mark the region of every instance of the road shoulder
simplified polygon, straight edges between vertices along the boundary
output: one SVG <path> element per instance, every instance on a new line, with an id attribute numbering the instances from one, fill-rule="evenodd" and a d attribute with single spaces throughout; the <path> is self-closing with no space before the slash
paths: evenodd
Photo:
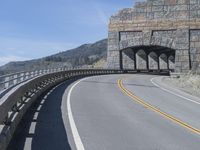
<path id="1" fill-rule="evenodd" d="M 189 88 L 180 87 L 174 83 L 173 84 L 173 80 L 168 77 L 154 77 L 156 78 L 152 78 L 151 81 L 153 84 L 159 88 L 160 88 L 165 91 L 175 95 L 177 96 L 193 102 L 197 102 L 195 103 L 200 104 L 200 96 L 195 94 L 188 89 Z"/>

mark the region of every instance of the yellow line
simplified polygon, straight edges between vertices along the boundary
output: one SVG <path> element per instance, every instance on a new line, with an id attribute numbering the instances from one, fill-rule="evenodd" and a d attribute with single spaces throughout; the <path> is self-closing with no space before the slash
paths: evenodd
<path id="1" fill-rule="evenodd" d="M 148 103 L 138 97 L 131 92 L 127 89 L 125 87 L 123 84 L 122 80 L 120 80 L 122 79 L 118 80 L 118 85 L 121 91 L 127 95 L 135 101 L 139 103 L 149 109 L 155 112 L 168 119 L 176 123 L 185 128 L 186 128 L 191 131 L 195 133 L 200 135 L 200 130 L 176 118 L 160 110 Z"/>

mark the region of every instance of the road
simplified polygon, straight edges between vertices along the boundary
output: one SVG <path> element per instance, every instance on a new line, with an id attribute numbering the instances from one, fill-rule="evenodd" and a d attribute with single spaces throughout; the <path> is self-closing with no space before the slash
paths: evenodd
<path id="1" fill-rule="evenodd" d="M 60 85 L 53 90 L 46 96 L 40 111 L 36 111 L 41 104 L 41 102 L 33 109 L 32 114 L 29 112 L 23 120 L 21 126 L 10 144 L 9 149 L 13 149 L 13 147 L 17 150 L 27 149 L 38 150 L 51 150 L 55 149 L 64 150 L 73 149 L 84 150 L 199 150 L 200 146 L 200 105 L 163 90 L 153 84 L 150 80 L 157 76 L 149 75 L 134 74 L 130 75 L 114 75 L 96 76 L 83 79 L 73 83 L 68 81 Z M 122 90 L 123 88 L 133 95 L 131 96 Z M 122 79 L 121 83 L 123 87 L 120 88 L 119 79 Z M 200 100 L 194 100 L 200 102 Z M 37 112 L 37 118 L 35 115 Z"/>

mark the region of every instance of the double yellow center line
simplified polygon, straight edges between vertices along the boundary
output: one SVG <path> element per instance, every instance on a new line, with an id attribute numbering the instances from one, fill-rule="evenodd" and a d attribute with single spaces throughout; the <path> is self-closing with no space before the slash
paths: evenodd
<path id="1" fill-rule="evenodd" d="M 176 118 L 158 109 L 152 105 L 146 102 L 135 95 L 130 91 L 127 89 L 126 88 L 123 84 L 122 79 L 119 79 L 118 81 L 118 85 L 121 91 L 135 101 L 147 108 L 155 112 L 168 119 L 185 128 L 195 133 L 200 135 L 200 130 Z"/>

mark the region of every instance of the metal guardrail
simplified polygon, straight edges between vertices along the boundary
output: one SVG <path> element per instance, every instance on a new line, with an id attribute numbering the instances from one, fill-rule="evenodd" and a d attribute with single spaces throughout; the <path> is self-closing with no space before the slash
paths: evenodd
<path id="1" fill-rule="evenodd" d="M 117 70 L 95 69 L 87 69 L 69 70 L 59 69 L 61 70 L 53 71 L 44 71 L 42 74 L 39 70 L 39 72 L 29 73 L 30 74 L 23 72 L 22 76 L 22 73 L 18 73 L 7 76 L 4 77 L 8 77 L 10 78 L 6 81 L 1 83 L 4 84 L 9 83 L 10 87 L 12 85 L 16 85 L 3 96 L 0 100 L 0 150 L 5 150 L 9 143 L 17 127 L 23 116 L 29 108 L 33 102 L 37 100 L 43 93 L 49 90 L 53 87 L 64 81 L 73 77 L 82 76 L 100 75 L 107 74 L 119 74 L 124 72 L 121 70 Z"/>
<path id="2" fill-rule="evenodd" d="M 77 68 L 55 68 L 53 69 L 38 70 L 32 71 L 26 71 L 9 74 L 1 76 L 0 77 L 0 93 L 1 93 L 7 89 L 11 88 L 12 87 L 29 79 L 40 75 L 52 73 L 60 71 L 73 70 L 79 69 Z M 89 68 L 85 68 L 83 69 L 87 69 Z"/>
<path id="3" fill-rule="evenodd" d="M 37 70 L 33 71 L 29 71 L 25 72 L 26 71 L 14 73 L 1 76 L 0 77 L 0 98 L 1 98 L 3 94 L 7 92 L 8 90 L 17 85 L 32 78 L 46 74 L 62 71 L 73 70 L 81 69 L 79 68 L 55 68 L 53 69 Z M 158 72 L 158 70 L 147 70 L 143 69 L 145 70 L 132 70 L 132 72 Z M 170 71 L 168 70 L 163 70 L 165 69 L 159 71 L 161 72 Z M 80 68 L 83 69 L 92 69 L 90 68 Z M 99 68 L 97 69 L 101 69 L 103 68 Z"/>

